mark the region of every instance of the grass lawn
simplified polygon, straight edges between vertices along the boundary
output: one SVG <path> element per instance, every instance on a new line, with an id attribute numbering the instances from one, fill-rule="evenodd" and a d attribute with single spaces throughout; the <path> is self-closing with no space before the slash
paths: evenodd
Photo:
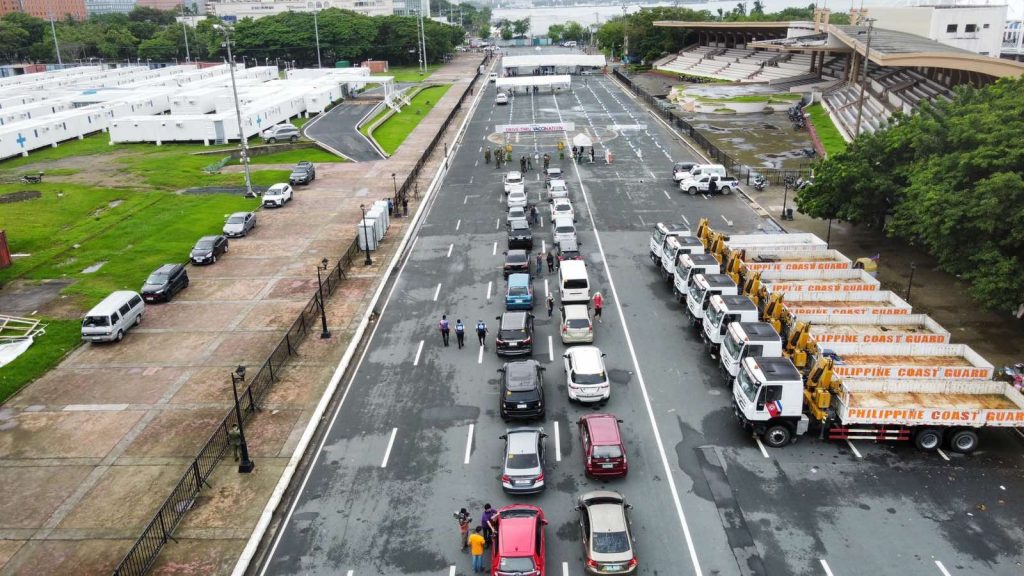
<path id="1" fill-rule="evenodd" d="M 389 68 L 389 71 L 381 75 L 394 77 L 394 82 L 418 82 L 422 81 L 431 75 L 434 71 L 440 67 L 440 64 L 430 64 L 425 74 L 420 75 L 419 65 L 413 66 L 393 66 Z"/>
<path id="2" fill-rule="evenodd" d="M 403 107 L 399 113 L 393 115 L 373 132 L 373 137 L 385 152 L 392 155 L 406 138 L 429 112 L 436 103 L 449 90 L 450 84 L 425 88 L 416 95 L 408 106 Z"/>
<path id="3" fill-rule="evenodd" d="M 843 137 L 824 108 L 818 102 L 806 108 L 814 126 L 816 132 L 824 148 L 829 156 L 845 151 L 847 144 Z"/>
<path id="4" fill-rule="evenodd" d="M 795 102 L 801 99 L 802 95 L 794 93 L 779 93 L 777 94 L 754 94 L 740 95 L 728 97 L 718 97 L 696 96 L 697 100 L 704 102 L 716 102 L 723 103 L 732 102 L 736 103 L 777 102 Z"/>
<path id="5" fill-rule="evenodd" d="M 67 354 L 81 343 L 80 320 L 60 320 L 46 319 L 47 328 L 45 334 L 36 338 L 35 343 L 14 361 L 0 369 L 0 403 L 2 403 L 28 383 L 42 375 Z"/>
<path id="6" fill-rule="evenodd" d="M 305 160 L 311 161 L 317 163 L 342 162 L 346 160 L 320 148 L 315 146 L 310 148 L 291 150 L 256 156 L 253 156 L 250 163 L 252 165 L 265 164 L 290 164 Z M 232 161 L 232 164 L 238 164 L 238 161 Z"/>

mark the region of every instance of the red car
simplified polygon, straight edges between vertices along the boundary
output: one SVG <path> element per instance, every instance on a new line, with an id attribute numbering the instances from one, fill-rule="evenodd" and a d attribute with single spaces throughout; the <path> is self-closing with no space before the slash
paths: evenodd
<path id="1" fill-rule="evenodd" d="M 579 434 L 583 451 L 586 475 L 592 477 L 625 477 L 628 472 L 628 464 L 625 447 L 619 428 L 620 420 L 610 414 L 597 413 L 583 416 L 578 421 Z"/>
<path id="2" fill-rule="evenodd" d="M 544 528 L 547 524 L 543 511 L 539 507 L 521 504 L 513 504 L 499 509 L 496 516 L 497 524 L 496 544 L 493 550 L 491 576 L 542 576 L 546 573 L 545 566 L 545 541 Z"/>

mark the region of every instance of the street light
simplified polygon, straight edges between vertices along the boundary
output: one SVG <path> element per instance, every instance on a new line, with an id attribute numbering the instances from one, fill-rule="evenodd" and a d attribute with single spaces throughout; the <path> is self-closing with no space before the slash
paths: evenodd
<path id="1" fill-rule="evenodd" d="M 321 59 L 321 55 L 319 39 L 318 26 L 318 21 L 317 12 L 315 9 L 313 12 L 315 33 L 317 53 L 318 69 L 322 68 Z"/>
<path id="2" fill-rule="evenodd" d="M 317 266 L 317 271 L 319 291 L 319 303 L 321 311 L 322 329 L 320 337 L 322 339 L 327 339 L 331 337 L 331 334 L 327 327 L 327 323 L 325 309 L 325 305 L 321 272 L 327 270 L 328 262 L 328 258 L 323 258 L 319 266 Z"/>
<path id="3" fill-rule="evenodd" d="M 906 298 L 905 298 L 908 303 L 910 302 L 910 297 L 913 279 L 916 268 L 916 264 L 913 262 L 911 262 L 910 267 L 910 274 L 906 291 Z"/>
<path id="4" fill-rule="evenodd" d="M 784 201 L 782 209 L 781 219 L 786 220 L 787 218 L 787 209 L 788 191 L 792 184 L 791 176 L 784 179 Z"/>
<path id="5" fill-rule="evenodd" d="M 398 213 L 397 212 L 398 203 L 398 192 L 397 185 L 396 172 L 391 174 L 393 180 L 394 194 L 394 212 Z"/>
<path id="6" fill-rule="evenodd" d="M 362 220 L 360 225 L 363 231 L 365 255 L 364 265 L 368 266 L 373 264 L 372 257 L 371 259 L 369 245 L 366 228 L 365 211 L 365 206 L 362 204 L 360 204 L 360 208 L 362 215 Z"/>
<path id="7" fill-rule="evenodd" d="M 874 19 L 872 18 L 865 18 L 868 23 L 867 38 L 864 55 L 862 63 L 863 69 L 863 73 L 858 104 L 855 129 L 855 138 L 861 133 L 861 122 L 868 77 L 869 55 L 870 50 Z"/>
<path id="8" fill-rule="evenodd" d="M 239 428 L 239 437 L 241 457 L 238 469 L 238 473 L 249 473 L 254 469 L 255 463 L 250 459 L 245 438 L 244 429 L 237 389 L 238 382 L 244 383 L 246 370 L 245 366 L 239 365 L 231 375 L 232 385 L 236 416 L 236 421 Z"/>
<path id="9" fill-rule="evenodd" d="M 229 28 L 215 23 L 213 27 L 223 32 L 225 37 L 225 43 L 229 64 L 230 76 L 235 107 L 238 130 L 241 147 L 241 159 L 243 166 L 246 190 L 245 196 L 249 198 L 255 197 L 252 185 L 249 163 L 249 158 L 247 140 L 243 132 L 240 105 L 238 98 L 234 69 L 235 69 L 235 63 L 232 56 L 230 34 Z"/>

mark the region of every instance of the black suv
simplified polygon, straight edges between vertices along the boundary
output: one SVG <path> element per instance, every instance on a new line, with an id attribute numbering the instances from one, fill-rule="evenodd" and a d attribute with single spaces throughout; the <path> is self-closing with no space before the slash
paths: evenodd
<path id="1" fill-rule="evenodd" d="M 543 373 L 544 369 L 536 360 L 526 360 L 507 363 L 498 372 L 502 373 L 499 394 L 499 414 L 503 420 L 543 418 L 545 413 L 543 382 Z"/>
<path id="2" fill-rule="evenodd" d="M 557 249 L 557 258 L 559 262 L 566 260 L 582 260 L 583 257 L 579 250 L 579 245 L 578 241 L 570 239 L 569 239 L 556 243 Z"/>
<path id="3" fill-rule="evenodd" d="M 195 264 L 211 264 L 216 262 L 218 257 L 228 251 L 228 241 L 226 237 L 221 234 L 216 236 L 205 236 L 200 238 L 193 248 L 190 254 L 190 260 Z"/>
<path id="4" fill-rule="evenodd" d="M 533 239 L 531 227 L 526 220 L 512 220 L 508 226 L 508 233 L 507 240 L 509 249 L 519 249 L 532 250 L 533 246 Z"/>
<path id="5" fill-rule="evenodd" d="M 293 185 L 300 184 L 310 184 L 316 177 L 315 167 L 313 163 L 308 161 L 300 161 L 292 170 L 288 181 Z"/>
<path id="6" fill-rule="evenodd" d="M 528 251 L 520 249 L 515 249 L 504 252 L 505 258 L 503 269 L 503 273 L 506 280 L 511 274 L 520 273 L 524 273 L 529 274 L 530 263 Z"/>
<path id="7" fill-rule="evenodd" d="M 189 279 L 185 267 L 180 264 L 165 264 L 153 272 L 147 279 L 141 289 L 141 294 L 146 302 L 170 301 L 173 296 L 189 285 Z"/>
<path id="8" fill-rule="evenodd" d="M 499 356 L 520 355 L 532 355 L 533 349 L 533 339 L 534 329 L 533 314 L 526 312 L 517 311 L 515 312 L 506 312 L 495 319 L 500 321 L 499 329 L 496 339 L 496 351 Z"/>

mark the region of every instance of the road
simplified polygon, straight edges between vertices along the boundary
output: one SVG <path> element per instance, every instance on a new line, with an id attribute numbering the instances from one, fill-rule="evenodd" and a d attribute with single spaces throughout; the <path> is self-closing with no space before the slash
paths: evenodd
<path id="1" fill-rule="evenodd" d="M 986 435 L 988 449 L 968 457 L 919 454 L 910 446 L 829 444 L 809 437 L 783 449 L 765 452 L 737 426 L 730 408 L 729 392 L 648 259 L 647 241 L 653 222 L 708 217 L 717 229 L 743 234 L 774 227 L 754 213 L 741 197 L 690 197 L 672 189 L 671 161 L 693 159 L 693 153 L 607 77 L 591 77 L 568 92 L 518 94 L 508 106 L 493 106 L 493 84 L 484 93 L 448 175 L 432 205 L 296 502 L 261 570 L 267 574 L 469 574 L 470 559 L 459 551 L 453 512 L 465 506 L 478 518 L 484 502 L 499 506 L 518 501 L 541 505 L 548 518 L 547 574 L 582 575 L 583 556 L 573 507 L 576 495 L 599 487 L 623 492 L 634 506 L 633 521 L 642 574 L 711 574 L 895 574 L 939 576 L 957 574 L 1020 574 L 1021 566 L 1021 439 L 1013 431 Z M 567 402 L 557 326 L 538 305 L 535 358 L 547 368 L 548 413 L 543 425 L 548 435 L 547 492 L 535 497 L 505 497 L 498 482 L 503 424 L 496 414 L 498 360 L 491 345 L 481 352 L 470 334 L 467 349 L 443 348 L 435 326 L 443 313 L 472 325 L 483 318 L 494 333 L 502 302 L 503 199 L 500 172 L 483 161 L 482 146 L 498 144 L 494 125 L 568 122 L 597 140 L 598 163 L 560 162 L 567 173 L 592 286 L 606 295 L 605 318 L 596 328 L 596 344 L 604 350 L 614 391 L 605 410 L 622 418 L 631 463 L 627 480 L 597 482 L 584 478 L 574 421 L 589 410 Z M 514 156 L 553 150 L 554 137 L 525 134 L 514 140 Z M 538 202 L 544 184 L 528 173 L 530 201 Z M 540 297 L 555 285 L 547 275 L 534 284 Z M 600 161 L 604 147 L 615 155 L 611 166 Z M 534 233 L 550 247 L 550 228 Z"/>

